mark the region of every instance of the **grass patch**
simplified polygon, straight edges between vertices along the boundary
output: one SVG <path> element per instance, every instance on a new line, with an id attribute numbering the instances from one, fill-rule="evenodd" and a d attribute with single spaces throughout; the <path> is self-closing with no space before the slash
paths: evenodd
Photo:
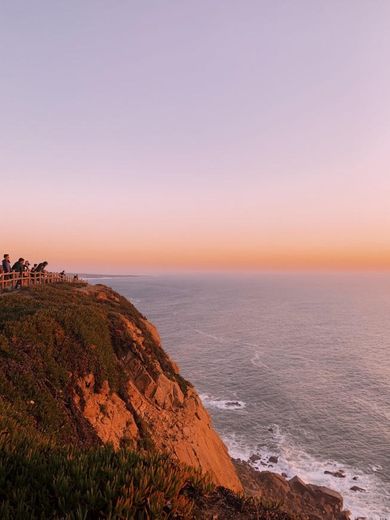
<path id="1" fill-rule="evenodd" d="M 86 450 L 80 450 L 69 447 L 59 447 L 50 443 L 37 442 L 36 438 L 23 437 L 19 434 L 5 431 L 3 426 L 0 442 L 0 516 L 3 520 L 55 518 L 68 519 L 88 519 L 107 518 L 114 519 L 133 518 L 146 519 L 191 518 L 194 502 L 190 495 L 207 493 L 213 488 L 209 481 L 203 477 L 195 470 L 178 465 L 165 456 L 157 455 L 141 455 L 123 448 L 115 452 L 110 445 Z"/>

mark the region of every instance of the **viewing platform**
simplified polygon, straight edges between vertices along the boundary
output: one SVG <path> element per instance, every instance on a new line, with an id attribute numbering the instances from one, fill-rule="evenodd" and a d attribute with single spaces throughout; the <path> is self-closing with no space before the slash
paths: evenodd
<path id="1" fill-rule="evenodd" d="M 0 273 L 0 291 L 15 289 L 19 287 L 32 287 L 46 284 L 61 283 L 65 282 L 68 283 L 72 283 L 75 281 L 79 281 L 77 275 L 69 275 L 61 273 L 45 272 L 31 272 L 27 271 L 22 274 L 18 272 L 4 273 Z"/>

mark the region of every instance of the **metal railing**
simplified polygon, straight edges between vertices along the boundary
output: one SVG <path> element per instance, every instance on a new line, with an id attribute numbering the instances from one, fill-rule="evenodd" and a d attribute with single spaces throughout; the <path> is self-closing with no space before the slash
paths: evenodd
<path id="1" fill-rule="evenodd" d="M 71 283 L 78 280 L 77 276 L 59 273 L 43 272 L 34 272 L 26 271 L 22 273 L 17 272 L 5 273 L 0 273 L 0 291 L 14 289 L 20 287 L 29 287 L 47 284 L 66 282 Z"/>

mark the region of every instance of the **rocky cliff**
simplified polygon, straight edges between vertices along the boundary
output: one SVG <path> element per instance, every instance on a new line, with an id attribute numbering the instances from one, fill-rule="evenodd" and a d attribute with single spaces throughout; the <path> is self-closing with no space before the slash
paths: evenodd
<path id="1" fill-rule="evenodd" d="M 212 426 L 211 421 L 194 388 L 179 375 L 178 367 L 162 350 L 160 338 L 156 328 L 133 308 L 127 313 L 120 297 L 106 287 L 98 286 L 88 286 L 80 292 L 94 299 L 105 309 L 121 305 L 120 310 L 113 315 L 108 312 L 106 318 L 111 323 L 111 338 L 126 379 L 120 396 L 110 388 L 108 380 L 104 380 L 101 387 L 97 390 L 95 377 L 92 372 L 77 379 L 78 392 L 73 399 L 83 415 L 103 442 L 110 442 L 117 448 L 124 441 L 134 445 L 144 445 L 146 440 L 157 449 L 168 453 L 187 465 L 197 467 L 211 475 L 214 483 L 228 487 L 236 491 L 243 491 L 226 448 Z"/>
<path id="2" fill-rule="evenodd" d="M 342 497 L 332 491 L 305 484 L 297 478 L 288 481 L 275 474 L 254 472 L 247 464 L 232 462 L 222 441 L 214 430 L 209 416 L 192 385 L 181 376 L 177 366 L 164 352 L 157 329 L 127 300 L 105 286 L 80 283 L 38 287 L 0 295 L 0 499 L 0 518 L 80 518 L 133 518 L 134 513 L 138 518 L 238 518 L 338 520 L 349 516 L 342 513 Z M 221 486 L 213 490 L 201 476 L 207 474 L 212 485 Z M 185 467 L 197 469 L 195 474 Z M 246 497 L 236 495 L 245 491 Z"/>
<path id="3" fill-rule="evenodd" d="M 28 413 L 29 420 L 38 431 L 48 433 L 65 442 L 84 446 L 110 442 L 115 448 L 126 446 L 136 449 L 155 449 L 160 452 L 165 452 L 179 461 L 209 473 L 214 483 L 240 492 L 242 488 L 225 446 L 212 427 L 211 421 L 194 388 L 180 376 L 177 365 L 163 351 L 157 330 L 131 303 L 106 287 L 81 284 L 77 287 L 53 287 L 2 295 L 4 332 L 0 337 L 2 349 L 12 355 L 2 358 L 3 372 L 0 390 L 5 399 L 12 397 L 13 405 L 24 414 Z"/>

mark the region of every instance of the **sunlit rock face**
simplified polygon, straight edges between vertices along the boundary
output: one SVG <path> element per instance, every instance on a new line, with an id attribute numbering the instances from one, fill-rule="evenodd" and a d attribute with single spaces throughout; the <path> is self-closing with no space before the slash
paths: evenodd
<path id="1" fill-rule="evenodd" d="M 98 390 L 93 372 L 84 375 L 78 379 L 73 400 L 85 419 L 89 422 L 101 441 L 109 442 L 118 447 L 126 443 L 132 446 L 148 446 L 168 453 L 183 463 L 200 468 L 211 475 L 214 482 L 236 491 L 242 491 L 242 487 L 225 446 L 213 428 L 210 417 L 204 408 L 194 388 L 180 376 L 178 367 L 163 351 L 159 334 L 154 326 L 136 311 L 130 315 L 125 308 L 121 308 L 122 299 L 111 290 L 102 286 L 88 286 L 79 290 L 100 304 L 103 310 L 107 307 L 106 319 L 112 322 L 110 328 L 123 381 L 120 395 L 111 389 L 108 381 L 105 379 Z M 112 306 L 116 307 L 115 315 L 110 311 Z"/>

